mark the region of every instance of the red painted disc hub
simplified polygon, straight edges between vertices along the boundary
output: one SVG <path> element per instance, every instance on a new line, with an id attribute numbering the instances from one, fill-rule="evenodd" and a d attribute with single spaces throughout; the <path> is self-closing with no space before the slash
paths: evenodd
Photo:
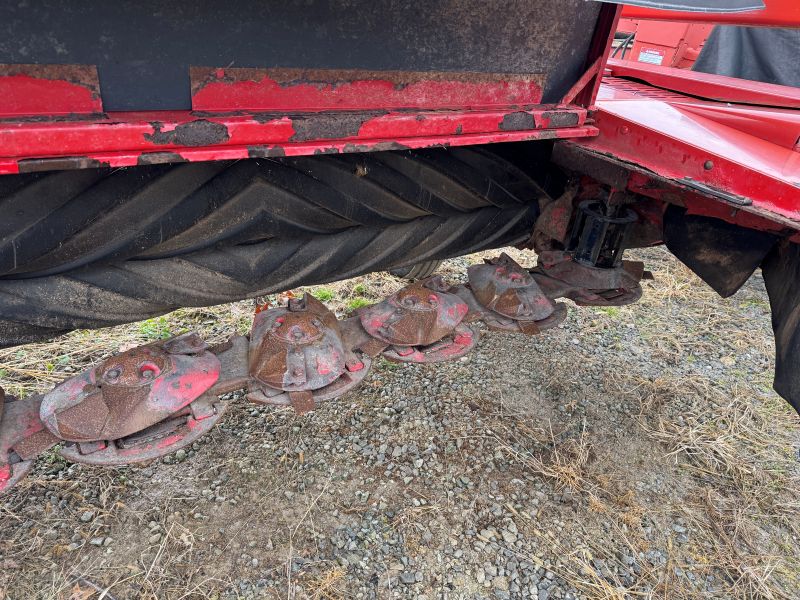
<path id="1" fill-rule="evenodd" d="M 459 297 L 446 291 L 448 287 L 440 277 L 437 276 L 406 286 L 382 302 L 362 309 L 359 315 L 362 326 L 371 336 L 389 345 L 398 346 L 428 346 L 451 334 L 467 314 L 469 308 Z"/>
<path id="2" fill-rule="evenodd" d="M 67 441 L 86 442 L 120 439 L 143 430 L 171 416 L 198 398 L 218 380 L 220 373 L 220 363 L 217 357 L 206 350 L 204 342 L 195 334 L 187 334 L 173 339 L 131 349 L 108 359 L 100 365 L 69 379 L 44 396 L 41 406 L 40 416 L 47 428 L 57 437 Z"/>

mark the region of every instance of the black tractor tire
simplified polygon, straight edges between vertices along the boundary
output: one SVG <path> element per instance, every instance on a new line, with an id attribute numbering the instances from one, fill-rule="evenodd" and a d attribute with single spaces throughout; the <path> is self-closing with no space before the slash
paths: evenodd
<path id="1" fill-rule="evenodd" d="M 39 173 L 0 177 L 0 304 L 0 348 L 47 339 L 74 329 L 102 327 L 140 320 L 188 306 L 208 306 L 396 267 L 426 262 L 521 242 L 531 234 L 542 191 L 527 174 L 483 147 L 197 163 Z"/>
<path id="2" fill-rule="evenodd" d="M 442 263 L 440 260 L 431 260 L 409 266 L 399 267 L 390 270 L 390 273 L 396 277 L 411 281 L 415 281 L 429 277 L 433 275 Z"/>

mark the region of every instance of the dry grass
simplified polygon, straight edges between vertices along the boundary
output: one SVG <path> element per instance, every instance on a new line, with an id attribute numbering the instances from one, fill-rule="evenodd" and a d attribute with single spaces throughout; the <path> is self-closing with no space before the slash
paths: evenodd
<path id="1" fill-rule="evenodd" d="M 644 431 L 665 446 L 670 457 L 702 484 L 703 490 L 694 501 L 683 506 L 684 517 L 701 536 L 706 547 L 705 562 L 726 573 L 731 597 L 752 598 L 795 598 L 800 585 L 800 555 L 796 550 L 800 534 L 799 512 L 800 470 L 792 450 L 800 430 L 796 418 L 781 400 L 753 401 L 750 391 L 737 386 L 725 392 L 703 380 L 689 379 L 681 382 L 660 380 L 639 387 L 642 403 L 639 421 Z M 704 399 L 703 403 L 687 403 L 687 408 L 676 414 L 665 409 L 666 403 L 681 395 Z M 787 546 L 796 548 L 787 553 Z"/>
<path id="2" fill-rule="evenodd" d="M 553 433 L 553 424 L 535 428 L 521 415 L 507 415 L 496 441 L 511 459 L 550 482 L 555 490 L 568 489 L 581 494 L 584 520 L 611 523 L 615 537 L 636 552 L 648 548 L 641 534 L 643 522 L 680 517 L 692 534 L 690 543 L 679 547 L 666 538 L 670 551 L 667 565 L 642 570 L 632 585 L 623 583 L 616 573 L 624 565 L 602 541 L 584 537 L 582 547 L 574 548 L 557 537 L 545 535 L 548 545 L 565 558 L 557 572 L 589 598 L 600 600 L 639 598 L 693 598 L 788 599 L 800 596 L 800 467 L 796 454 L 800 433 L 800 419 L 769 387 L 773 348 L 764 293 L 748 286 L 732 300 L 722 301 L 682 265 L 658 251 L 641 251 L 641 255 L 656 273 L 656 284 L 648 286 L 640 306 L 597 309 L 588 329 L 601 332 L 617 319 L 633 323 L 655 360 L 677 368 L 699 356 L 715 356 L 733 375 L 721 382 L 700 374 L 687 376 L 678 369 L 665 368 L 659 377 L 647 378 L 622 368 L 607 370 L 605 394 L 631 402 L 636 427 L 663 449 L 662 456 L 690 478 L 687 492 L 648 503 L 624 485 L 623 468 L 592 460 L 603 444 L 583 425 L 579 431 Z M 685 566 L 719 575 L 723 583 L 715 592 L 707 592 L 683 576 Z M 601 573 L 594 562 L 599 556 L 609 568 Z M 742 355 L 752 363 L 743 365 Z"/>
<path id="3" fill-rule="evenodd" d="M 343 585 L 346 572 L 341 566 L 335 566 L 317 575 L 309 576 L 303 581 L 303 587 L 305 592 L 311 600 L 340 600 L 346 597 L 343 589 Z"/>

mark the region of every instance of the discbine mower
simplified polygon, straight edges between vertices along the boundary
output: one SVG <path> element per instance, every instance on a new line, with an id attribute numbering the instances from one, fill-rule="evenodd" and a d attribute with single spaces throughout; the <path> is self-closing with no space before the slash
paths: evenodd
<path id="1" fill-rule="evenodd" d="M 489 5 L 454 2 L 426 9 L 395 2 L 284 2 L 278 10 L 266 3 L 172 2 L 74 3 L 48 1 L 0 9 L 0 210 L 0 346 L 7 347 L 51 338 L 76 328 L 96 328 L 148 318 L 185 306 L 207 306 L 387 269 L 422 277 L 388 298 L 341 320 L 309 294 L 257 312 L 250 333 L 212 347 L 192 333 L 127 350 L 61 383 L 46 394 L 19 399 L 0 393 L 0 492 L 7 490 L 31 469 L 36 455 L 55 446 L 69 460 L 104 466 L 149 461 L 190 444 L 217 424 L 235 397 L 305 413 L 352 390 L 364 379 L 376 357 L 398 362 L 431 363 L 458 359 L 477 345 L 481 329 L 534 337 L 567 318 L 565 298 L 580 306 L 609 306 L 635 303 L 642 295 L 643 263 L 623 259 L 625 249 L 663 244 L 723 296 L 735 293 L 760 266 L 772 304 L 777 353 L 775 388 L 800 410 L 800 245 L 800 90 L 608 59 L 620 6 L 580 0 L 497 1 Z M 800 27 L 800 16 L 787 2 L 697 1 L 705 19 Z M 439 259 L 510 245 L 535 250 L 537 263 L 523 266 L 504 254 L 469 268 L 465 285 L 432 274 Z M 661 12 L 636 9 L 635 18 L 658 18 Z"/>

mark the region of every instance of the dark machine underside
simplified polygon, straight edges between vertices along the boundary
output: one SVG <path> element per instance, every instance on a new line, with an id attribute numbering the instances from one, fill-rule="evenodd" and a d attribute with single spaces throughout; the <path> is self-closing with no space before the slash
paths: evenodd
<path id="1" fill-rule="evenodd" d="M 43 0 L 31 3 L 4 2 L 0 9 L 0 64 L 76 64 L 97 66 L 104 108 L 108 111 L 191 109 L 190 66 L 252 68 L 345 69 L 385 71 L 541 74 L 544 103 L 557 102 L 582 73 L 601 4 L 582 0 L 491 0 L 481 3 L 454 0 L 419 4 L 402 0 L 373 0 L 286 2 L 195 0 L 129 2 Z"/>

